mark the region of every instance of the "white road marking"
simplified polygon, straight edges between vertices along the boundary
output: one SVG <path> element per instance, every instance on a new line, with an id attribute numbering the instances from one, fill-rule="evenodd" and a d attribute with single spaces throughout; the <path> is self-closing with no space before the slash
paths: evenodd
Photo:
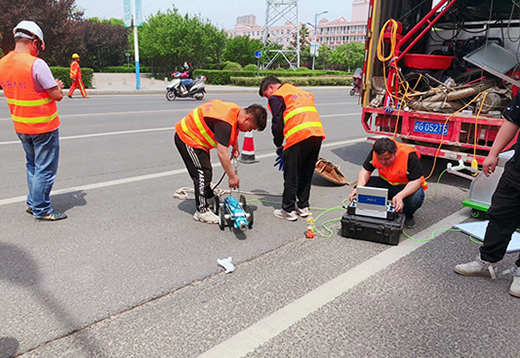
<path id="1" fill-rule="evenodd" d="M 112 186 L 160 178 L 185 173 L 187 169 L 178 169 L 176 170 L 163 172 L 138 176 L 91 184 L 51 191 L 53 196 L 68 193 L 103 188 Z M 360 142 L 366 141 L 366 137 L 323 144 L 322 147 L 328 147 L 352 144 Z M 26 196 L 17 196 L 19 197 L 8 198 L 0 200 L 0 206 L 26 201 Z M 259 159 L 273 157 L 277 154 L 274 153 L 269 153 L 256 156 Z M 212 163 L 213 168 L 220 167 L 221 165 L 219 161 L 215 163 Z"/>
<path id="2" fill-rule="evenodd" d="M 70 136 L 66 136 L 60 137 L 60 140 L 80 139 L 87 138 L 99 137 L 116 135 L 131 134 L 151 132 L 164 131 L 171 131 L 175 130 L 173 125 L 170 127 L 157 128 L 143 129 L 133 130 L 113 132 L 97 133 L 91 134 Z M 321 118 L 326 118 L 348 116 L 360 116 L 362 113 L 343 113 L 345 114 L 340 114 L 322 115 Z M 14 141 L 0 142 L 0 145 L 20 144 L 20 141 L 18 140 Z"/>
<path id="3" fill-rule="evenodd" d="M 268 316 L 200 355 L 199 358 L 237 358 L 242 357 L 251 352 L 290 327 L 340 296 L 346 293 L 354 287 L 426 244 L 426 242 L 418 242 L 406 239 L 397 246 L 390 248 L 353 268 Z M 415 235 L 415 239 L 422 240 L 428 239 L 434 230 L 450 228 L 455 223 L 459 223 L 468 218 L 468 209 L 465 208 L 449 216 Z"/>

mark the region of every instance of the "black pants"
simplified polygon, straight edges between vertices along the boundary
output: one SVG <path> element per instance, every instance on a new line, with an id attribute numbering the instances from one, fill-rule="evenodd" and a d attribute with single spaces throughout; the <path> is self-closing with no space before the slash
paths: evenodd
<path id="1" fill-rule="evenodd" d="M 212 169 L 209 153 L 202 149 L 190 147 L 181 140 L 177 133 L 175 133 L 175 144 L 185 164 L 194 185 L 195 198 L 197 211 L 204 212 L 209 209 L 207 199 L 214 197 L 213 189 L 211 189 Z"/>
<path id="2" fill-rule="evenodd" d="M 300 209 L 309 207 L 309 202 L 311 182 L 317 160 L 323 139 L 322 137 L 311 137 L 287 148 L 283 152 L 283 160 L 285 165 L 284 178 L 284 185 L 282 209 L 288 212 L 294 211 L 297 204 Z"/>
<path id="3" fill-rule="evenodd" d="M 520 163 L 516 164 L 511 160 L 506 163 L 504 172 L 493 195 L 490 209 L 488 211 L 489 223 L 487 228 L 483 246 L 480 247 L 481 259 L 490 262 L 498 262 L 504 257 L 507 247 L 516 228 L 520 226 Z M 520 256 L 516 262 L 516 266 L 520 266 Z"/>

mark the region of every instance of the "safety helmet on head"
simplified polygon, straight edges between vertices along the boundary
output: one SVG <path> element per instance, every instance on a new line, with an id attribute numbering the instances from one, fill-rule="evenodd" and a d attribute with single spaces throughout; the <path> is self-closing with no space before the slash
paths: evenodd
<path id="1" fill-rule="evenodd" d="M 39 26 L 33 21 L 22 20 L 13 30 L 13 34 L 15 38 L 24 38 L 28 39 L 33 40 L 37 38 L 41 41 L 41 50 L 44 51 L 45 47 L 43 32 Z"/>
<path id="2" fill-rule="evenodd" d="M 78 59 L 80 56 L 76 53 L 75 52 L 72 56 L 72 59 Z"/>

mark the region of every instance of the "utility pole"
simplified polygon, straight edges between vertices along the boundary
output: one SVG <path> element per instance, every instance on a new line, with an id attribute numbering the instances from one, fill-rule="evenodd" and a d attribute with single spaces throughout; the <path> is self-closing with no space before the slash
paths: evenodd
<path id="1" fill-rule="evenodd" d="M 136 79 L 136 89 L 140 91 L 140 72 L 139 55 L 138 38 L 138 34 L 137 27 L 142 25 L 142 13 L 141 0 L 124 0 L 125 16 L 124 22 L 126 27 L 132 26 L 134 34 L 134 51 L 135 57 Z"/>
<path id="2" fill-rule="evenodd" d="M 328 13 L 328 11 L 323 11 L 325 12 L 317 13 L 315 15 L 314 21 L 315 19 L 314 25 L 315 35 L 314 33 L 313 45 L 311 49 L 313 50 L 312 53 L 313 58 L 312 65 L 312 70 L 316 69 L 315 68 L 315 61 L 317 50 L 318 43 L 317 42 L 317 21 L 318 17 L 324 14 Z M 311 24 L 310 24 L 311 26 L 313 25 Z"/>

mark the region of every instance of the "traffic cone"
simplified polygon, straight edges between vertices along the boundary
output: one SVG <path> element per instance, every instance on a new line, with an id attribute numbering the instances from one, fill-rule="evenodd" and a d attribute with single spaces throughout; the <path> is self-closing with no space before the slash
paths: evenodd
<path id="1" fill-rule="evenodd" d="M 253 136 L 252 132 L 245 132 L 244 137 L 244 142 L 241 155 L 238 161 L 241 163 L 246 164 L 250 164 L 258 162 L 255 158 L 254 143 Z"/>

